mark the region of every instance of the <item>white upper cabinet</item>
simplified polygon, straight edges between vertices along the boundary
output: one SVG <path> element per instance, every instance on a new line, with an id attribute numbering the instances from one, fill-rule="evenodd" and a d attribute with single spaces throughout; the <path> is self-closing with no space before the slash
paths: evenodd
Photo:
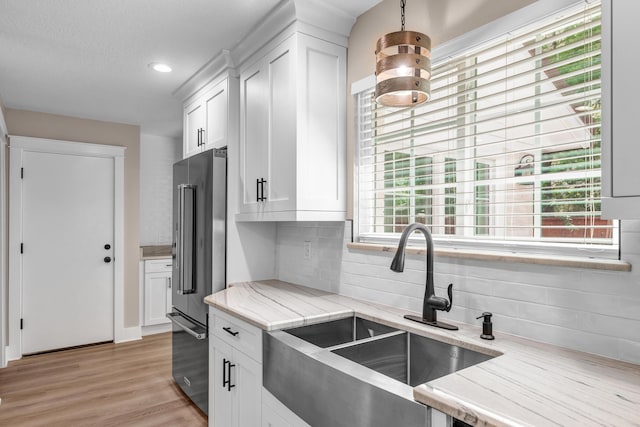
<path id="1" fill-rule="evenodd" d="M 635 53 L 635 33 L 637 25 L 637 18 L 640 14 L 640 2 L 633 0 L 604 0 L 602 4 L 602 170 L 602 214 L 604 218 L 619 219 L 640 219 L 640 185 L 635 175 L 637 161 L 640 157 L 640 136 L 636 121 L 640 116 L 640 106 L 633 95 L 638 79 L 637 71 L 640 67 L 640 58 Z"/>
<path id="2" fill-rule="evenodd" d="M 201 143 L 201 133 L 204 126 L 204 107 L 198 98 L 196 101 L 184 108 L 183 133 L 183 158 L 185 158 L 200 151 Z"/>
<path id="3" fill-rule="evenodd" d="M 207 85 L 185 102 L 183 126 L 183 159 L 205 150 L 222 147 L 227 144 L 229 122 L 230 118 L 230 96 L 237 96 L 237 88 L 234 95 L 229 93 L 233 91 L 234 78 L 225 78 L 224 79 Z"/>
<path id="4" fill-rule="evenodd" d="M 339 221 L 345 219 L 346 207 L 345 121 L 346 51 L 345 47 L 296 32 L 270 50 L 256 54 L 257 60 L 242 71 L 240 79 L 240 180 L 240 206 L 236 219 L 240 221 L 289 221 L 304 220 L 319 221 L 326 220 Z"/>

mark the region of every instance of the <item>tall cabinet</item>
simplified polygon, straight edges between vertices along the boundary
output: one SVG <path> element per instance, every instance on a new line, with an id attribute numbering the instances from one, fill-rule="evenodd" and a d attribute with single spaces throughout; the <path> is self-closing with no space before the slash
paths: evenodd
<path id="1" fill-rule="evenodd" d="M 240 205 L 236 220 L 249 221 L 344 220 L 346 212 L 345 116 L 346 48 L 302 33 L 296 32 L 260 56 L 241 72 L 240 81 L 240 182 Z"/>
<path id="2" fill-rule="evenodd" d="M 640 186 L 634 174 L 637 160 L 640 156 L 640 145 L 636 121 L 640 114 L 640 108 L 629 91 L 637 85 L 637 70 L 640 66 L 640 59 L 637 55 L 629 53 L 635 51 L 635 35 L 637 24 L 637 18 L 640 14 L 640 3 L 634 0 L 603 0 L 602 5 L 602 196 L 602 207 L 603 217 L 615 219 L 640 219 Z"/>

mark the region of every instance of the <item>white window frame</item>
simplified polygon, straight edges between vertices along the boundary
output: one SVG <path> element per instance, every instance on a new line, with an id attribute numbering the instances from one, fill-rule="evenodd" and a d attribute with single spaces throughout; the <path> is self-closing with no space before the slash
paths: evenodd
<path id="1" fill-rule="evenodd" d="M 564 11 L 568 13 L 593 2 L 592 0 L 539 0 L 534 3 L 440 45 L 432 49 L 432 62 L 437 63 L 506 36 L 520 28 L 530 25 L 532 21 L 538 21 L 554 15 L 561 15 Z M 612 245 L 584 245 L 580 244 L 521 241 L 493 241 L 460 238 L 450 239 L 442 238 L 434 235 L 435 244 L 441 248 L 523 253 L 554 256 L 574 256 L 604 259 L 620 259 L 620 228 L 619 221 L 613 220 Z M 354 241 L 376 244 L 396 244 L 400 237 L 399 233 L 360 235 L 359 220 L 359 171 L 360 163 L 358 142 L 361 125 L 359 114 L 355 114 L 356 120 L 354 167 L 353 204 L 354 208 L 353 229 Z M 357 95 L 375 87 L 375 75 L 372 74 L 351 84 L 351 94 L 354 98 L 355 108 L 359 108 Z M 421 239 L 415 238 L 416 243 L 422 244 Z"/>

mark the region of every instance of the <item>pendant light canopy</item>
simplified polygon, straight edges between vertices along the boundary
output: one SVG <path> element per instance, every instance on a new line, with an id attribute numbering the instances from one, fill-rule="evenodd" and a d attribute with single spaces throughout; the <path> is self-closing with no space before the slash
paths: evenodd
<path id="1" fill-rule="evenodd" d="M 405 107 L 418 105 L 430 100 L 430 88 L 431 66 L 430 58 L 431 44 L 430 38 L 426 34 L 404 30 L 406 0 L 401 0 L 401 31 L 386 34 L 378 40 L 376 48 L 376 87 L 375 94 L 376 102 L 382 105 L 394 107 Z"/>

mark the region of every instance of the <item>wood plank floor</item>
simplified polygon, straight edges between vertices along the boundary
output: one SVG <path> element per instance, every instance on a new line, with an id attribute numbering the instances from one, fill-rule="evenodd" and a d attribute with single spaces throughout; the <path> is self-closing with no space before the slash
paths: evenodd
<path id="1" fill-rule="evenodd" d="M 88 347 L 26 357 L 18 361 L 10 362 L 8 367 L 0 370 L 0 426 L 207 426 L 207 418 L 181 391 L 171 376 L 171 333 L 146 336 L 140 341 L 117 344 L 104 344 Z"/>

